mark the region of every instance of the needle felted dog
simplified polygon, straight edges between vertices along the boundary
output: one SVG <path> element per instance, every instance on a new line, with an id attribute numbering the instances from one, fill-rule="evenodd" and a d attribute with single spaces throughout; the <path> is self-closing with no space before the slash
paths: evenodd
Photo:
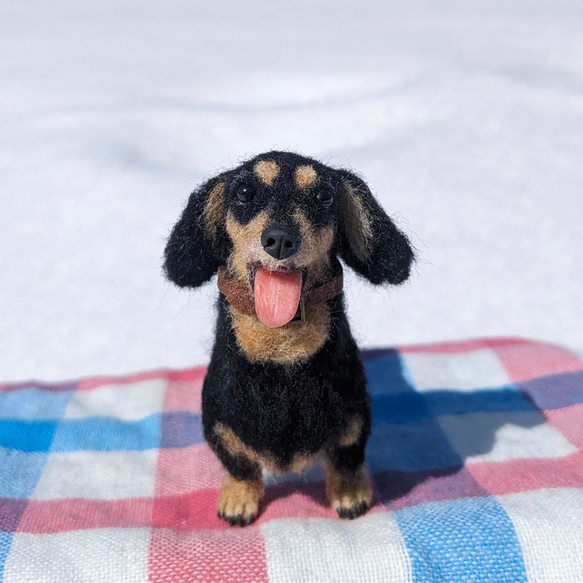
<path id="1" fill-rule="evenodd" d="M 374 284 L 399 284 L 408 277 L 413 253 L 406 236 L 397 229 L 360 178 L 346 170 L 329 168 L 313 159 L 290 153 L 273 151 L 256 157 L 236 168 L 222 173 L 193 192 L 166 245 L 164 267 L 168 278 L 179 286 L 197 288 L 218 272 L 219 299 L 215 342 L 202 394 L 204 436 L 227 470 L 218 502 L 218 515 L 233 525 L 247 525 L 257 517 L 263 492 L 262 469 L 274 472 L 302 471 L 320 457 L 324 459 L 326 490 L 330 502 L 341 518 L 354 518 L 364 513 L 371 503 L 372 493 L 364 463 L 366 443 L 370 432 L 371 417 L 364 370 L 345 315 L 342 290 L 342 269 L 339 259 Z"/>

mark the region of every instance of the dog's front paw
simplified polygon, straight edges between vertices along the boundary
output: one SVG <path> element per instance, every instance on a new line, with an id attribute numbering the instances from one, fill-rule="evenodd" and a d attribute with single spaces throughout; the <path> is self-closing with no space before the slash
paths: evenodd
<path id="1" fill-rule="evenodd" d="M 361 467 L 356 472 L 348 474 L 339 473 L 332 469 L 327 470 L 326 483 L 327 495 L 332 506 L 336 511 L 340 518 L 354 519 L 362 515 L 367 511 L 371 504 L 372 498 L 372 490 L 369 484 L 368 476 L 365 468 Z"/>
<path id="2" fill-rule="evenodd" d="M 224 479 L 220 495 L 218 501 L 218 516 L 226 521 L 232 526 L 236 525 L 240 526 L 244 526 L 248 525 L 256 519 L 259 512 L 260 503 L 263 493 L 263 484 L 261 480 L 254 480 L 240 481 L 227 474 Z"/>
<path id="3" fill-rule="evenodd" d="M 354 519 L 366 513 L 370 505 L 370 501 L 364 499 L 360 499 L 360 497 L 352 497 L 346 496 L 341 500 L 336 501 L 333 505 L 339 517 L 342 518 Z"/>

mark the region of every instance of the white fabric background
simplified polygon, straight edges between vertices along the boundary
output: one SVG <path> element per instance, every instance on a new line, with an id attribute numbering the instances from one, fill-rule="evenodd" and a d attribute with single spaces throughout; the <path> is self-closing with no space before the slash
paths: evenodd
<path id="1" fill-rule="evenodd" d="M 65 378 L 205 363 L 212 341 L 214 285 L 195 292 L 180 292 L 163 280 L 160 265 L 165 237 L 188 195 L 199 182 L 251 155 L 273 148 L 290 149 L 358 170 L 418 248 L 419 260 L 411 280 L 399 289 L 377 289 L 349 277 L 347 297 L 355 333 L 362 346 L 414 343 L 490 335 L 516 335 L 556 341 L 583 352 L 583 261 L 583 4 L 578 0 L 432 0 L 296 1 L 145 1 L 43 2 L 34 0 L 0 4 L 0 379 Z"/>

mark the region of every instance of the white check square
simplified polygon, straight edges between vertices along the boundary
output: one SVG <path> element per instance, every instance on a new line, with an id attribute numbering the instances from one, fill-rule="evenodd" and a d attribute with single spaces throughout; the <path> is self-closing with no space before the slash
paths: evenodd
<path id="1" fill-rule="evenodd" d="M 506 385 L 511 382 L 504 368 L 492 350 L 482 349 L 471 352 L 459 354 L 429 354 L 405 353 L 401 355 L 405 368 L 405 372 L 408 376 L 417 390 L 424 391 L 451 389 L 469 391 Z"/>
<path id="2" fill-rule="evenodd" d="M 42 500 L 67 498 L 114 499 L 137 497 L 150 497 L 154 494 L 157 457 L 157 450 L 147 450 L 143 451 L 108 451 L 104 452 L 84 451 L 61 453 L 51 453 L 43 470 L 32 498 Z"/>
<path id="3" fill-rule="evenodd" d="M 522 550 L 529 583 L 546 583 L 552 581 L 568 583 L 580 583 L 583 579 L 583 490 L 564 488 L 526 492 L 496 497 L 513 522 Z"/>
<path id="4" fill-rule="evenodd" d="M 498 462 L 511 459 L 532 458 L 557 458 L 567 456 L 577 451 L 556 429 L 547 423 L 539 411 L 517 411 L 498 413 L 474 413 L 463 415 L 439 416 L 437 420 L 455 451 L 466 463 L 489 462 Z"/>
<path id="5" fill-rule="evenodd" d="M 265 540 L 268 574 L 270 583 L 282 583 L 292 581 L 344 582 L 385 581 L 395 583 L 409 583 L 412 579 L 411 560 L 401 533 L 393 515 L 384 513 L 370 513 L 352 522 L 326 519 L 276 519 L 261 525 L 261 531 Z"/>
<path id="6" fill-rule="evenodd" d="M 108 528 L 95 530 L 74 531 L 52 534 L 40 534 L 18 533 L 14 535 L 4 570 L 4 583 L 44 583 L 67 582 L 100 583 L 122 581 L 126 583 L 144 583 L 148 578 L 148 552 L 150 536 L 150 529 L 138 528 Z"/>
<path id="7" fill-rule="evenodd" d="M 168 382 L 164 379 L 154 379 L 130 384 L 106 385 L 94 389 L 76 392 L 69 403 L 65 413 L 65 418 L 83 418 L 95 416 L 111 417 L 123 420 L 136 420 L 162 411 L 165 391 Z"/>

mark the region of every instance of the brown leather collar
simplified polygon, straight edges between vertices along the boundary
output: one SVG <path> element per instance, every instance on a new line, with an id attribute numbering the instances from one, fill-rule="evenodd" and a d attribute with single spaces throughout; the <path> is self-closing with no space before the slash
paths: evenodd
<path id="1" fill-rule="evenodd" d="M 225 275 L 225 268 L 221 265 L 218 269 L 218 280 L 217 282 L 219 290 L 225 297 L 228 302 L 239 311 L 250 314 L 255 314 L 255 309 L 254 300 L 249 291 L 249 287 L 247 283 L 230 279 Z M 342 274 L 325 283 L 317 287 L 302 294 L 303 307 L 322 303 L 335 297 L 341 293 L 343 288 L 343 275 Z"/>

